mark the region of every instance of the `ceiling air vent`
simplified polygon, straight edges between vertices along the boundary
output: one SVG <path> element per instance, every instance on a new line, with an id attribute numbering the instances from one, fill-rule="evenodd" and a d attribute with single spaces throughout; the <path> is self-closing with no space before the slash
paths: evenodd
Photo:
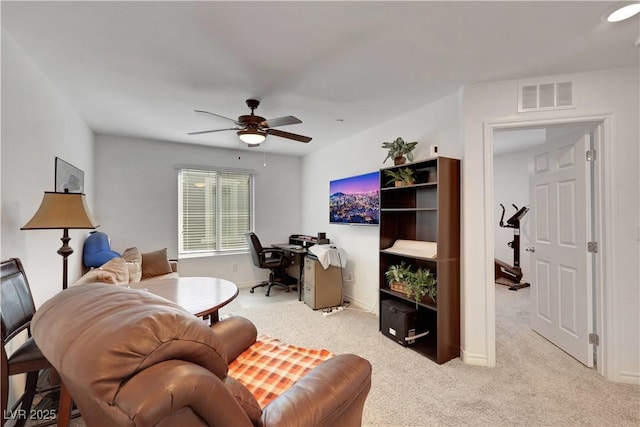
<path id="1" fill-rule="evenodd" d="M 573 107 L 573 86 L 572 82 L 560 82 L 558 83 L 528 84 L 519 86 L 518 107 L 518 112 L 540 111 L 571 108 Z"/>

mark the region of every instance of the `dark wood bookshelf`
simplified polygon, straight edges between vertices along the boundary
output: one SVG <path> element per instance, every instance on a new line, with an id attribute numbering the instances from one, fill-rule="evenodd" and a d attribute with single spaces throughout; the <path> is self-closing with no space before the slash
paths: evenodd
<path id="1" fill-rule="evenodd" d="M 407 346 L 439 364 L 460 356 L 460 160 L 438 156 L 424 161 L 380 169 L 380 248 L 379 294 L 380 312 L 382 312 L 382 302 L 391 299 L 418 310 L 419 331 L 429 331 L 428 335 Z M 407 295 L 388 288 L 385 273 L 389 266 L 403 262 L 414 269 L 425 268 L 435 274 L 437 281 L 437 297 L 435 302 L 427 296 L 417 303 Z M 435 242 L 437 246 L 436 256 L 432 257 L 417 252 L 399 253 L 391 248 L 397 240 L 424 242 Z M 384 174 L 385 170 L 397 170 L 404 167 L 412 168 L 417 181 L 412 185 L 395 187 Z"/>

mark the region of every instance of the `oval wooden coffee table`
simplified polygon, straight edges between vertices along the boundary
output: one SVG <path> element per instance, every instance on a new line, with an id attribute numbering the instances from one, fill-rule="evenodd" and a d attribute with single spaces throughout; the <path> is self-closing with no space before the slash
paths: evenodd
<path id="1" fill-rule="evenodd" d="M 205 319 L 209 319 L 212 324 L 219 320 L 218 310 L 229 303 L 238 296 L 239 289 L 232 281 L 211 277 L 180 277 L 178 278 L 169 278 L 149 279 L 142 282 L 128 284 L 131 289 L 142 289 L 154 294 L 165 298 L 176 303 L 194 315 Z"/>

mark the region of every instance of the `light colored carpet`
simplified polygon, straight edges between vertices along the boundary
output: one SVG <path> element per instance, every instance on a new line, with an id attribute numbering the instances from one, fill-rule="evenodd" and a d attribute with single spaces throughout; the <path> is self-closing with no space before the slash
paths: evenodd
<path id="1" fill-rule="evenodd" d="M 355 353 L 369 360 L 373 365 L 372 387 L 365 406 L 363 422 L 364 426 L 427 426 L 431 425 L 474 426 L 640 426 L 640 387 L 609 382 L 533 332 L 528 328 L 529 304 L 529 287 L 515 292 L 503 286 L 496 285 L 496 312 L 497 365 L 494 369 L 466 365 L 457 358 L 443 365 L 438 365 L 411 350 L 396 344 L 378 331 L 378 317 L 352 308 L 324 317 L 321 311 L 313 311 L 291 293 L 276 291 L 268 299 L 262 292 L 251 294 L 244 288 L 236 300 L 221 310 L 221 315 L 241 315 L 253 321 L 261 334 L 267 334 L 293 344 L 315 348 L 325 348 L 335 353 Z"/>
<path id="2" fill-rule="evenodd" d="M 267 299 L 262 291 L 251 295 L 247 289 L 242 289 L 238 298 L 220 311 L 221 316 L 240 315 L 252 320 L 260 332 L 293 344 L 313 348 L 325 348 L 335 353 L 355 353 L 369 360 L 373 365 L 372 387 L 366 403 L 363 419 L 363 426 L 633 426 L 640 426 L 640 387 L 608 382 L 591 369 L 585 367 L 529 329 L 529 288 L 514 292 L 496 285 L 496 311 L 497 367 L 485 368 L 466 365 L 457 358 L 441 366 L 406 348 L 396 344 L 378 331 L 378 317 L 355 309 L 348 309 L 326 317 L 297 300 L 294 292 L 273 291 Z M 85 426 L 80 418 L 71 422 L 72 427 Z"/>

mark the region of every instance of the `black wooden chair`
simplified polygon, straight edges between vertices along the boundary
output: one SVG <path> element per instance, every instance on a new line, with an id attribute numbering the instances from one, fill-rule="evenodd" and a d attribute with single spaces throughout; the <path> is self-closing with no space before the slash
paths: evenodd
<path id="1" fill-rule="evenodd" d="M 290 263 L 290 259 L 285 254 L 283 250 L 275 248 L 263 248 L 257 235 L 252 232 L 246 232 L 245 236 L 248 242 L 253 262 L 256 267 L 270 270 L 269 280 L 252 287 L 249 292 L 253 293 L 255 288 L 267 286 L 266 296 L 270 295 L 271 288 L 275 286 L 283 288 L 289 293 L 289 286 L 279 280 L 286 280 L 286 268 Z"/>
<path id="2" fill-rule="evenodd" d="M 16 418 L 15 426 L 23 426 L 28 418 L 36 391 L 39 371 L 51 367 L 33 340 L 29 328 L 33 316 L 35 312 L 35 306 L 25 272 L 20 260 L 16 258 L 1 262 L 1 326 L 2 350 L 1 370 L 2 412 L 2 425 L 11 418 Z M 26 374 L 26 380 L 25 391 L 13 407 L 11 412 L 7 412 L 9 385 L 9 375 Z M 26 328 L 28 332 L 28 339 L 7 357 L 6 346 L 15 337 Z M 18 404 L 21 410 L 17 411 Z"/>

